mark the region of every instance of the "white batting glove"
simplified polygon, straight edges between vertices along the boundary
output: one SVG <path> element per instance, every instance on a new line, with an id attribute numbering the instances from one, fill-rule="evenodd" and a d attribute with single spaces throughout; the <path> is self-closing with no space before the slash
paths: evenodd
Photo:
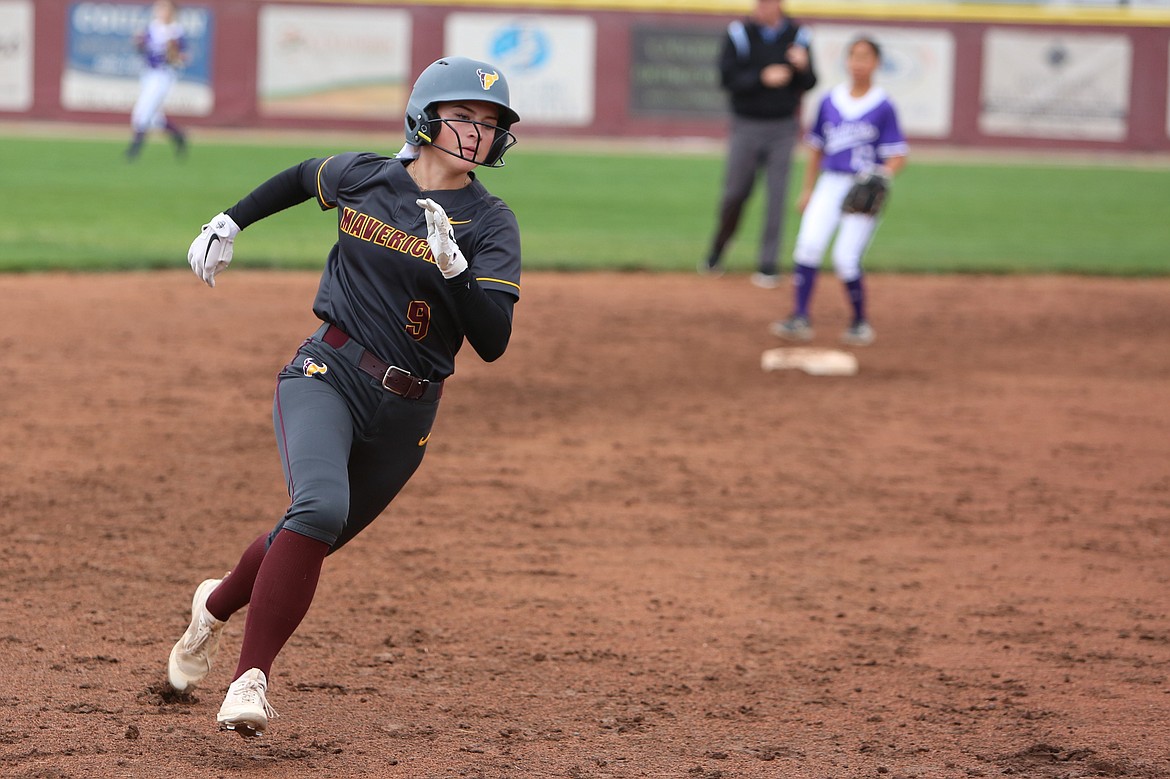
<path id="1" fill-rule="evenodd" d="M 188 251 L 188 261 L 195 274 L 211 287 L 215 287 L 215 276 L 227 268 L 232 259 L 234 238 L 241 232 L 238 226 L 227 214 L 219 213 L 207 224 L 203 225 L 200 235 L 195 238 Z"/>
<path id="2" fill-rule="evenodd" d="M 459 275 L 468 268 L 468 264 L 456 242 L 449 219 L 442 207 L 430 198 L 416 200 L 417 204 L 424 209 L 428 230 L 428 243 L 443 277 L 449 279 Z"/>

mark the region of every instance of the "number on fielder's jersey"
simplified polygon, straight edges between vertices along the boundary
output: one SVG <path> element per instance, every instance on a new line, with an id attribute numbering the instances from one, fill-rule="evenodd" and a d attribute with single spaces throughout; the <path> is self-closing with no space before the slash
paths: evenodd
<path id="1" fill-rule="evenodd" d="M 855 147 L 851 151 L 850 167 L 855 171 L 865 171 L 877 166 L 877 158 L 875 149 L 871 146 L 868 145 Z"/>
<path id="2" fill-rule="evenodd" d="M 408 304 L 407 313 L 408 324 L 405 329 L 416 341 L 424 339 L 428 333 L 431 316 L 430 305 L 424 301 L 418 300 L 413 300 Z"/>

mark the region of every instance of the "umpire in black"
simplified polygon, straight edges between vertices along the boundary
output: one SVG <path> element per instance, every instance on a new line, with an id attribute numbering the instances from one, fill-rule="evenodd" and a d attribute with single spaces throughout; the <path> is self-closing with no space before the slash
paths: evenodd
<path id="1" fill-rule="evenodd" d="M 779 286 L 779 252 L 783 231 L 791 157 L 799 131 L 799 109 L 802 95 L 817 84 L 809 43 L 809 31 L 784 13 L 781 0 L 758 0 L 752 16 L 729 23 L 719 59 L 722 86 L 729 94 L 732 113 L 729 149 L 717 229 L 707 256 L 700 261 L 699 273 L 722 274 L 724 250 L 737 229 L 743 209 L 761 168 L 765 171 L 767 191 L 766 217 L 757 263 L 758 270 L 750 278 L 755 285 L 767 288 Z"/>

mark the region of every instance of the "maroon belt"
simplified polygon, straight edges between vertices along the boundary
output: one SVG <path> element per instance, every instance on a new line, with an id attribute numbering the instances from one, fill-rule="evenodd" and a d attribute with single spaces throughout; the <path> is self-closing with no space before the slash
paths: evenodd
<path id="1" fill-rule="evenodd" d="M 428 396 L 432 401 L 441 398 L 443 382 L 420 379 L 401 368 L 387 364 L 363 347 L 356 367 L 379 381 L 384 389 L 409 400 L 417 400 Z M 338 350 L 352 339 L 345 332 L 333 325 L 329 325 L 321 340 Z"/>

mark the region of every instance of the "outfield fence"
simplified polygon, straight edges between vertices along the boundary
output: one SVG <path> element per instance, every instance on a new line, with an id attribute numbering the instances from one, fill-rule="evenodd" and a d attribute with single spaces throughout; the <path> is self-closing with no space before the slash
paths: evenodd
<path id="1" fill-rule="evenodd" d="M 430 2 L 199 0 L 181 8 L 180 19 L 188 31 L 191 53 L 167 110 L 186 125 L 242 128 L 376 130 L 400 123 L 409 85 L 427 64 L 446 53 L 494 61 L 508 76 L 526 137 L 719 138 L 725 134 L 727 111 L 714 63 L 725 25 L 752 5 L 742 0 L 592 0 L 491 0 Z M 1109 6 L 1083 4 L 849 3 L 788 0 L 788 11 L 811 26 L 820 84 L 804 105 L 810 112 L 821 91 L 844 79 L 843 50 L 849 39 L 862 31 L 880 40 L 887 54 L 879 80 L 898 102 L 911 142 L 952 146 L 1170 152 L 1170 8 L 1147 0 Z M 148 20 L 149 4 L 68 0 L 0 0 L 0 119 L 126 124 L 138 87 L 132 36 Z"/>

